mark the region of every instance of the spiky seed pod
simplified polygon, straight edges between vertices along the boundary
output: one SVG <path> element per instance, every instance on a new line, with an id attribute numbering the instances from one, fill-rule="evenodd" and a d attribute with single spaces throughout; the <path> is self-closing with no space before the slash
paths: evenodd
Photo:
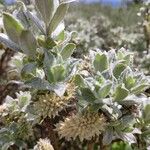
<path id="1" fill-rule="evenodd" d="M 40 139 L 37 143 L 37 144 L 34 148 L 34 150 L 54 150 L 54 149 L 49 140 L 47 139 Z"/>
<path id="2" fill-rule="evenodd" d="M 65 137 L 67 141 L 68 140 L 74 139 L 75 140 L 78 136 L 80 140 L 81 141 L 85 140 L 83 139 L 90 140 L 97 135 L 97 136 L 101 134 L 102 131 L 104 131 L 106 124 L 106 120 L 104 116 L 97 113 L 92 113 L 88 112 L 82 115 L 78 114 L 65 119 L 65 121 L 63 122 L 61 121 L 60 123 L 56 124 L 56 128 L 55 130 L 57 131 L 61 138 Z"/>
<path id="3" fill-rule="evenodd" d="M 51 118 L 52 117 L 54 117 L 59 114 L 58 113 L 67 107 L 70 102 L 74 99 L 75 92 L 75 88 L 74 84 L 70 83 L 67 88 L 65 95 L 61 97 L 57 96 L 56 94 L 51 92 L 52 93 L 48 93 L 44 95 L 40 95 L 39 98 L 39 99 L 34 105 L 34 109 L 36 110 L 37 114 L 45 118 L 48 116 Z"/>

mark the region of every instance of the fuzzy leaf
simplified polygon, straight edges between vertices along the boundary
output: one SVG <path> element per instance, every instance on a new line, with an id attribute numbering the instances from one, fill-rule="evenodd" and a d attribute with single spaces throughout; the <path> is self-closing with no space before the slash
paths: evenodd
<path id="1" fill-rule="evenodd" d="M 128 96 L 129 92 L 127 89 L 121 86 L 119 86 L 116 88 L 114 100 L 116 101 L 120 101 L 124 99 Z"/>
<path id="2" fill-rule="evenodd" d="M 135 94 L 140 94 L 142 91 L 143 93 L 145 89 L 149 87 L 149 84 L 145 84 L 147 83 L 143 84 L 142 84 L 135 87 L 131 89 L 131 92 Z"/>
<path id="3" fill-rule="evenodd" d="M 109 128 L 105 131 L 107 132 L 104 132 L 103 140 L 103 144 L 106 145 L 112 144 L 111 143 L 113 139 L 113 128 Z"/>
<path id="4" fill-rule="evenodd" d="M 53 15 L 54 11 L 54 6 L 55 0 L 35 0 L 35 3 L 42 17 L 44 22 L 45 22 L 46 25 L 48 25 Z"/>
<path id="5" fill-rule="evenodd" d="M 108 60 L 106 55 L 105 54 L 99 55 L 101 54 L 97 54 L 95 57 L 94 64 L 95 70 L 98 71 L 102 72 L 107 69 L 108 69 Z"/>
<path id="6" fill-rule="evenodd" d="M 52 86 L 50 85 L 48 81 L 44 80 L 41 79 L 36 77 L 37 78 L 34 78 L 30 80 L 25 82 L 25 84 L 32 87 L 33 88 L 40 90 L 53 90 Z"/>
<path id="7" fill-rule="evenodd" d="M 48 29 L 49 33 L 49 35 L 53 34 L 51 33 L 54 32 L 57 27 L 61 22 L 63 20 L 66 13 L 68 9 L 69 5 L 68 3 L 64 3 L 60 4 L 55 13 L 51 21 Z"/>
<path id="8" fill-rule="evenodd" d="M 62 37 L 64 40 L 64 34 L 63 36 L 65 27 L 64 22 L 61 22 L 57 27 L 53 33 L 52 33 L 51 37 L 57 40 L 61 40 Z"/>
<path id="9" fill-rule="evenodd" d="M 36 64 L 34 63 L 28 63 L 30 64 L 26 64 L 21 71 L 21 74 L 23 78 L 27 78 L 26 77 L 28 78 L 28 75 L 36 72 Z"/>
<path id="10" fill-rule="evenodd" d="M 23 31 L 24 28 L 22 24 L 15 18 L 10 14 L 8 13 L 4 13 L 3 15 L 3 19 L 4 27 L 6 31 L 8 36 L 9 36 L 10 39 L 16 43 L 18 43 L 19 39 L 20 36 L 22 31 Z"/>
<path id="11" fill-rule="evenodd" d="M 28 10 L 26 13 L 27 15 L 31 20 L 37 27 L 44 35 L 46 34 L 43 26 L 40 19 L 30 12 Z"/>
<path id="12" fill-rule="evenodd" d="M 52 72 L 54 78 L 54 82 L 58 82 L 62 81 L 65 77 L 66 73 L 65 69 L 63 65 L 55 65 L 57 66 L 53 66 L 51 69 L 51 73 Z"/>
<path id="13" fill-rule="evenodd" d="M 50 68 L 51 68 L 54 63 L 55 59 L 54 55 L 50 52 L 45 51 L 44 56 L 45 54 L 44 59 L 44 69 L 46 73 L 47 78 L 50 83 L 54 82 L 54 77 Z"/>
<path id="14" fill-rule="evenodd" d="M 1 33 L 0 34 L 0 43 L 2 43 L 9 48 L 15 51 L 20 51 L 20 47 L 15 43 L 8 38 L 5 34 Z"/>
<path id="15" fill-rule="evenodd" d="M 54 91 L 59 97 L 63 96 L 65 92 L 67 87 L 66 84 L 62 83 L 60 83 L 54 86 Z"/>
<path id="16" fill-rule="evenodd" d="M 137 142 L 135 136 L 131 133 L 120 133 L 119 135 L 120 139 L 121 139 L 126 142 L 131 143 L 129 144 L 136 143 Z"/>
<path id="17" fill-rule="evenodd" d="M 36 69 L 36 64 L 34 63 L 30 63 L 28 64 L 27 64 L 23 67 L 22 72 L 23 73 L 29 73 Z"/>
<path id="18" fill-rule="evenodd" d="M 98 96 L 101 98 L 105 98 L 109 93 L 112 86 L 112 83 L 109 82 L 107 83 L 102 87 L 100 88 L 98 92 Z"/>
<path id="19" fill-rule="evenodd" d="M 52 49 L 55 45 L 56 47 L 56 44 L 54 40 L 52 38 L 48 37 L 45 42 L 45 45 L 44 45 L 46 49 Z"/>
<path id="20" fill-rule="evenodd" d="M 118 63 L 113 70 L 113 73 L 116 79 L 117 78 L 118 79 L 122 72 L 125 70 L 126 67 L 127 66 L 122 63 Z"/>
<path id="21" fill-rule="evenodd" d="M 27 30 L 26 30 L 22 31 L 22 32 L 20 36 L 20 42 L 19 42 L 22 49 L 24 53 L 30 56 L 35 57 L 36 50 L 37 46 L 37 43 L 35 38 L 31 31 Z"/>
<path id="22" fill-rule="evenodd" d="M 81 87 L 85 85 L 84 80 L 84 79 L 81 75 L 77 74 L 76 76 L 75 74 L 74 81 L 77 86 L 81 86 Z"/>
<path id="23" fill-rule="evenodd" d="M 86 88 L 81 88 L 81 91 L 83 99 L 88 102 L 94 102 L 96 99 L 94 95 L 90 89 Z"/>
<path id="24" fill-rule="evenodd" d="M 21 113 L 22 112 L 25 112 L 27 108 L 30 103 L 30 101 L 31 99 L 25 96 L 21 96 L 23 97 L 19 98 L 18 104 L 20 108 Z"/>
<path id="25" fill-rule="evenodd" d="M 132 78 L 134 77 L 128 76 L 130 77 L 126 77 L 124 80 L 125 86 L 127 89 L 131 89 L 135 84 L 136 83 L 136 79 Z"/>
<path id="26" fill-rule="evenodd" d="M 61 52 L 61 55 L 63 59 L 64 60 L 69 59 L 67 58 L 71 57 L 71 55 L 72 55 L 75 48 L 76 47 L 75 44 L 71 43 L 70 43 L 68 44 L 67 44 Z"/>

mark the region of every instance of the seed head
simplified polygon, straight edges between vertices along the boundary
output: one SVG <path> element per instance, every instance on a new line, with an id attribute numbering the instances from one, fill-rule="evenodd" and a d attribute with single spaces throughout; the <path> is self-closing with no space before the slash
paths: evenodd
<path id="1" fill-rule="evenodd" d="M 54 149 L 49 140 L 47 139 L 40 139 L 37 143 L 37 144 L 34 148 L 34 150 L 54 150 Z"/>
<path id="2" fill-rule="evenodd" d="M 104 131 L 106 124 L 106 120 L 103 115 L 99 115 L 98 113 L 92 113 L 88 112 L 82 115 L 78 114 L 65 119 L 65 121 L 60 123 L 56 124 L 56 130 L 62 139 L 64 137 L 68 140 L 72 139 L 76 139 L 78 136 L 81 141 L 83 141 L 84 139 L 88 140 L 91 140 L 93 136 L 94 137 L 100 135 L 102 131 Z"/>
<path id="3" fill-rule="evenodd" d="M 51 92 L 52 93 L 48 93 L 44 95 L 41 95 L 40 94 L 39 99 L 34 105 L 34 107 L 36 111 L 39 115 L 44 117 L 44 118 L 48 116 L 51 118 L 52 117 L 54 117 L 59 114 L 58 113 L 67 107 L 70 102 L 74 99 L 75 87 L 74 85 L 70 84 L 69 84 L 66 91 L 65 95 L 61 97 L 57 96 L 56 94 Z"/>

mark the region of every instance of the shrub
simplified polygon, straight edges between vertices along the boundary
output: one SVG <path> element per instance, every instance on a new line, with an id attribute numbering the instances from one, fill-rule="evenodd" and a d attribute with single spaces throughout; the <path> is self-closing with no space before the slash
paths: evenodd
<path id="1" fill-rule="evenodd" d="M 13 96 L 7 96 L 0 108 L 0 114 L 1 118 L 0 125 L 0 145 L 4 150 L 11 149 L 29 149 L 42 150 L 53 149 L 57 150 L 64 149 L 90 149 L 99 148 L 104 149 L 111 146 L 114 141 L 120 140 L 129 144 L 135 148 L 145 148 L 149 146 L 149 98 L 144 91 L 149 88 L 149 78 L 142 73 L 138 72 L 133 66 L 133 54 L 124 49 L 116 50 L 105 52 L 98 49 L 94 51 L 90 50 L 90 55 L 83 60 L 71 57 L 75 49 L 75 44 L 69 42 L 74 37 L 74 33 L 69 33 L 64 30 L 64 25 L 63 20 L 69 6 L 69 3 L 74 0 L 67 0 L 60 3 L 56 0 L 36 0 L 35 4 L 37 8 L 36 12 L 30 12 L 22 2 L 18 3 L 19 9 L 15 11 L 15 16 L 8 13 L 3 13 L 3 21 L 6 34 L 0 33 L 0 42 L 18 53 L 22 53 L 21 57 L 16 57 L 13 61 L 22 82 L 24 88 Z"/>

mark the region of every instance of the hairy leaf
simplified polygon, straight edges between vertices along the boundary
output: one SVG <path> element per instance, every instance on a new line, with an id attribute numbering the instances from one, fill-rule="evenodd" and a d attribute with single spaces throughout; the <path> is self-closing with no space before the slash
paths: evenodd
<path id="1" fill-rule="evenodd" d="M 76 47 L 75 44 L 71 43 L 70 43 L 68 44 L 67 44 L 61 52 L 61 55 L 63 59 L 64 60 L 69 59 L 67 58 L 71 57 L 71 55 L 72 55 L 75 48 Z"/>
<path id="2" fill-rule="evenodd" d="M 46 25 L 47 27 L 53 15 L 54 11 L 54 6 L 55 0 L 35 0 L 35 3 L 44 21 Z"/>
<path id="3" fill-rule="evenodd" d="M 40 19 L 30 12 L 28 11 L 26 11 L 27 16 L 31 19 L 31 20 L 44 35 L 46 34 L 46 33 L 44 29 L 43 25 Z"/>
<path id="4" fill-rule="evenodd" d="M 37 44 L 36 40 L 34 36 L 30 30 L 26 30 L 22 31 L 22 32 L 20 36 L 20 42 L 19 42 L 22 49 L 24 53 L 30 56 L 35 57 L 36 52 Z"/>
<path id="5" fill-rule="evenodd" d="M 86 88 L 81 88 L 82 97 L 83 97 L 85 101 L 90 102 L 94 102 L 96 99 L 94 95 L 90 89 Z"/>
<path id="6" fill-rule="evenodd" d="M 30 80 L 25 82 L 25 84 L 32 87 L 33 88 L 40 90 L 53 90 L 53 89 L 49 83 L 49 82 L 43 79 L 43 80 L 40 78 L 34 77 L 36 78 L 34 78 Z"/>
<path id="7" fill-rule="evenodd" d="M 66 13 L 68 9 L 69 5 L 68 3 L 64 3 L 60 4 L 55 13 L 51 21 L 48 29 L 49 33 L 49 35 L 53 34 L 51 33 L 54 32 L 57 27 L 61 22 L 63 20 Z"/>
<path id="8" fill-rule="evenodd" d="M 8 13 L 3 13 L 3 19 L 4 27 L 7 33 L 7 34 L 11 40 L 15 42 L 16 43 L 18 43 L 19 39 L 20 36 L 24 28 L 22 24 L 15 18 L 10 14 Z"/>
<path id="9" fill-rule="evenodd" d="M 107 69 L 108 69 L 108 63 L 107 56 L 105 54 L 99 55 L 101 54 L 97 54 L 95 57 L 94 64 L 95 70 L 98 71 L 102 72 Z"/>
<path id="10" fill-rule="evenodd" d="M 105 98 L 109 93 L 112 86 L 112 83 L 109 82 L 107 83 L 102 87 L 100 88 L 98 92 L 98 96 L 101 98 Z"/>
<path id="11" fill-rule="evenodd" d="M 114 96 L 115 101 L 120 101 L 124 99 L 128 96 L 129 92 L 125 87 L 119 86 L 116 88 L 115 94 L 115 98 Z"/>
<path id="12" fill-rule="evenodd" d="M 7 47 L 15 51 L 20 51 L 21 49 L 18 45 L 8 38 L 8 36 L 4 35 L 6 34 L 0 33 L 0 42 L 2 43 Z"/>
<path id="13" fill-rule="evenodd" d="M 116 79 L 117 78 L 118 79 L 122 72 L 125 70 L 126 67 L 127 66 L 122 63 L 118 63 L 120 64 L 117 64 L 113 70 L 113 73 Z"/>

